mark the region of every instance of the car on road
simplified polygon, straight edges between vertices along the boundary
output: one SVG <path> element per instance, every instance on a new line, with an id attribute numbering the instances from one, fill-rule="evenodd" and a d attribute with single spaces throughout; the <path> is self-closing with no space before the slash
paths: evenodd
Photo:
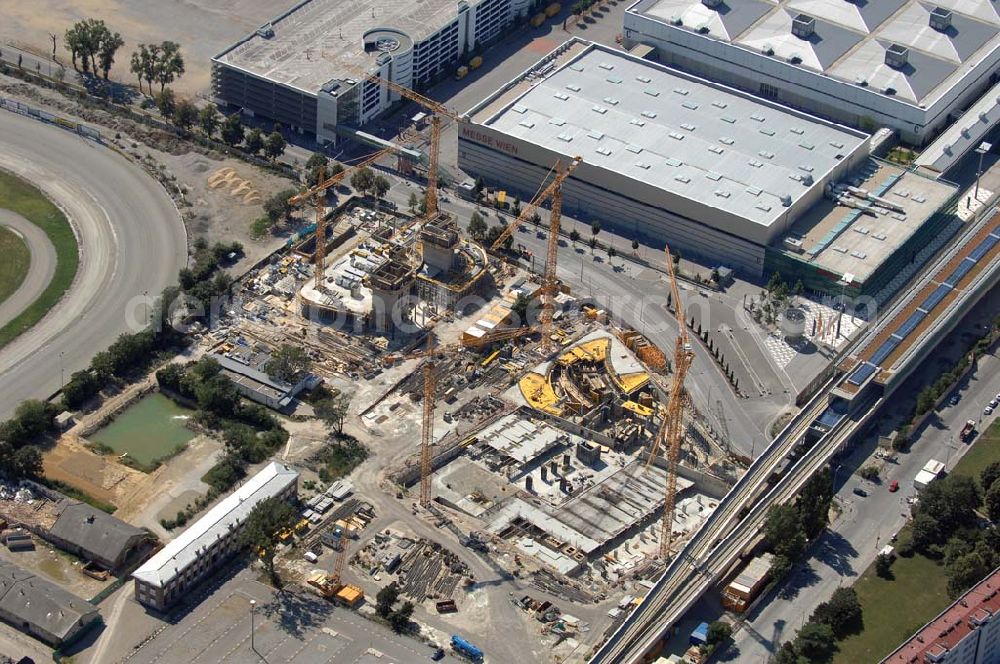
<path id="1" fill-rule="evenodd" d="M 867 497 L 868 493 L 863 488 L 859 487 L 855 487 L 852 491 L 855 495 L 857 495 L 861 497 Z"/>
<path id="2" fill-rule="evenodd" d="M 889 492 L 895 492 L 899 490 L 899 484 L 897 480 L 892 480 L 890 483 L 888 488 Z"/>
<path id="3" fill-rule="evenodd" d="M 999 406 L 1000 406 L 1000 400 L 999 400 L 995 398 L 990 401 L 988 405 L 992 408 L 995 409 Z"/>
<path id="4" fill-rule="evenodd" d="M 987 416 L 992 414 L 994 410 L 994 408 L 988 405 L 983 409 L 983 414 Z"/>
<path id="5" fill-rule="evenodd" d="M 960 395 L 956 394 L 951 397 L 949 401 L 950 405 L 954 406 L 958 404 L 960 400 Z"/>
<path id="6" fill-rule="evenodd" d="M 441 648 L 437 648 L 429 657 L 434 661 L 438 661 L 442 660 L 445 656 L 445 651 Z"/>

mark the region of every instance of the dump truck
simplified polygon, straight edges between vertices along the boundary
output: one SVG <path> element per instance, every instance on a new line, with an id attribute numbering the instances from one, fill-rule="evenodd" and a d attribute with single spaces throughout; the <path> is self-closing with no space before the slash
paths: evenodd
<path id="1" fill-rule="evenodd" d="M 967 420 L 960 433 L 960 439 L 964 442 L 969 442 L 974 436 L 975 432 L 975 428 L 976 422 L 970 419 L 971 420 Z"/>
<path id="2" fill-rule="evenodd" d="M 481 66 L 483 62 L 483 58 L 480 56 L 474 56 L 469 62 L 469 68 L 473 70 L 477 69 Z"/>
<path id="3" fill-rule="evenodd" d="M 455 79 L 460 80 L 464 78 L 469 72 L 469 67 L 463 65 L 457 68 L 455 75 Z"/>

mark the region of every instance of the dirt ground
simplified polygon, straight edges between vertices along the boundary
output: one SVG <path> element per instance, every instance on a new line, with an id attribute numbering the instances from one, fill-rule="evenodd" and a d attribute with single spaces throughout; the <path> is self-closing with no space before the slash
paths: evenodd
<path id="1" fill-rule="evenodd" d="M 43 456 L 45 477 L 65 483 L 82 491 L 101 501 L 117 505 L 120 496 L 143 482 L 146 475 L 140 471 L 119 464 L 114 458 L 97 455 L 88 448 L 76 436 L 66 435 L 61 438 L 55 446 L 45 452 Z"/>
<path id="2" fill-rule="evenodd" d="M 135 80 L 128 70 L 130 54 L 139 43 L 157 43 L 166 39 L 180 43 L 187 71 L 173 86 L 179 93 L 190 95 L 207 95 L 210 82 L 210 60 L 240 38 L 292 7 L 298 0 L 162 0 L 156 3 L 145 0 L 33 0 L 29 2 L 3 2 L 4 21 L 0 22 L 0 41 L 11 45 L 24 46 L 51 54 L 50 33 L 59 34 L 57 56 L 68 63 L 70 55 L 64 49 L 61 36 L 75 21 L 85 18 L 103 19 L 111 30 L 119 32 L 125 40 L 110 77 L 120 80 Z"/>
<path id="3" fill-rule="evenodd" d="M 33 536 L 36 547 L 33 551 L 12 552 L 0 546 L 0 559 L 14 563 L 55 583 L 66 590 L 86 599 L 94 596 L 113 581 L 115 577 L 109 577 L 108 581 L 99 581 L 85 575 L 80 571 L 84 564 L 76 557 L 56 549 L 38 537 Z"/>

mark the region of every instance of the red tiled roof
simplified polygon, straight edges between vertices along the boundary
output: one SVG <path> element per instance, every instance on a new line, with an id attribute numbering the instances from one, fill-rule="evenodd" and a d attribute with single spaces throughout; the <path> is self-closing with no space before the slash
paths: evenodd
<path id="1" fill-rule="evenodd" d="M 882 661 L 882 664 L 911 664 L 925 662 L 925 654 L 940 656 L 954 648 L 975 629 L 975 622 L 981 622 L 985 619 L 1000 612 L 1000 568 L 998 568 L 915 634 L 906 642 Z"/>

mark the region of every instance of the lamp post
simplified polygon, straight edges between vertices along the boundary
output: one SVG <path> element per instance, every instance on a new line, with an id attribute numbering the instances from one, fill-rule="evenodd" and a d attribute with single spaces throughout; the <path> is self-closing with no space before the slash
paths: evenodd
<path id="1" fill-rule="evenodd" d="M 254 616 L 256 604 L 256 600 L 252 599 L 250 601 L 250 632 L 251 650 L 256 652 L 255 648 L 254 639 Z"/>
<path id="2" fill-rule="evenodd" d="M 982 171 L 982 163 L 984 154 L 990 151 L 993 145 L 987 142 L 983 142 L 975 148 L 975 152 L 979 155 L 979 162 L 977 170 L 977 174 L 974 198 L 978 203 L 978 195 L 980 182 L 980 178 Z"/>
<path id="3" fill-rule="evenodd" d="M 61 390 L 65 385 L 64 372 L 64 351 L 59 351 L 60 371 L 60 386 Z"/>

